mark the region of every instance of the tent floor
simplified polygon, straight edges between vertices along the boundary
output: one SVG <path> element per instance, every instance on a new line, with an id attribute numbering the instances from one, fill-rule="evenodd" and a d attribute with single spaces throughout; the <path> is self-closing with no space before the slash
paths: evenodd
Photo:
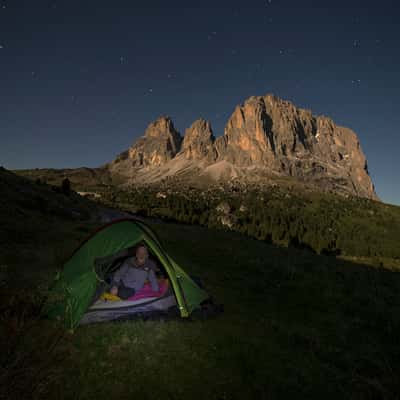
<path id="1" fill-rule="evenodd" d="M 155 301 L 161 298 L 159 297 L 146 297 L 148 298 L 144 298 L 137 300 L 133 301 L 129 300 L 111 301 L 104 300 L 100 299 L 93 303 L 88 310 L 88 311 L 97 310 L 103 310 L 116 309 L 136 306 L 141 305 Z"/>
<path id="2" fill-rule="evenodd" d="M 125 319 L 130 319 L 130 316 L 137 314 L 148 314 L 154 312 L 165 311 L 177 305 L 175 296 L 170 293 L 165 296 L 159 298 L 155 297 L 147 298 L 134 301 L 115 301 L 115 302 L 100 300 L 96 301 L 87 311 L 83 316 L 80 322 L 80 325 L 98 322 Z"/>

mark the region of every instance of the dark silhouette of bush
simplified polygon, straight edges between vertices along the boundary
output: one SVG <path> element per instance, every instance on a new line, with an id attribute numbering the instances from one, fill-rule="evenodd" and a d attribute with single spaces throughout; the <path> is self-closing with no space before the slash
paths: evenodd
<path id="1" fill-rule="evenodd" d="M 71 192 L 71 184 L 69 179 L 68 178 L 64 178 L 61 184 L 61 190 L 64 195 L 69 196 Z"/>

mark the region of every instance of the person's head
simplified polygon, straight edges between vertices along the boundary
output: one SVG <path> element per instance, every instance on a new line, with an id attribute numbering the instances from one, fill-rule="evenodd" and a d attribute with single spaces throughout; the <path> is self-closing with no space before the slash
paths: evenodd
<path id="1" fill-rule="evenodd" d="M 148 251 L 145 245 L 139 245 L 136 250 L 136 260 L 138 265 L 144 265 L 146 262 L 148 258 Z"/>

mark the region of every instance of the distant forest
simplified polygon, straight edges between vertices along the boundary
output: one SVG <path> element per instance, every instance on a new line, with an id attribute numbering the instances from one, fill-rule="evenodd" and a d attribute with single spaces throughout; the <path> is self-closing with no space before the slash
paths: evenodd
<path id="1" fill-rule="evenodd" d="M 362 198 L 341 196 L 327 193 L 294 193 L 286 188 L 275 187 L 268 190 L 250 190 L 240 191 L 215 189 L 204 191 L 192 188 L 182 188 L 178 190 L 154 188 L 143 189 L 139 188 L 128 191 L 103 191 L 101 200 L 109 205 L 147 216 L 191 224 L 197 224 L 212 228 L 233 230 L 257 239 L 281 245 L 307 248 L 319 254 L 327 254 L 374 257 L 400 258 L 400 208 Z"/>

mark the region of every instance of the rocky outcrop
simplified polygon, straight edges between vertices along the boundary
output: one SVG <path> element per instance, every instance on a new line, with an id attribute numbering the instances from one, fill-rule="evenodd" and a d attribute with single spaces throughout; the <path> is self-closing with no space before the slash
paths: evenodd
<path id="1" fill-rule="evenodd" d="M 313 182 L 321 188 L 351 193 L 362 197 L 377 198 L 368 171 L 366 158 L 361 148 L 357 135 L 350 129 L 338 126 L 329 117 L 315 116 L 309 110 L 298 108 L 292 103 L 269 94 L 265 96 L 254 96 L 237 106 L 227 123 L 223 135 L 215 139 L 209 122 L 202 119 L 197 120 L 186 131 L 183 140 L 174 127 L 170 118 L 162 117 L 150 124 L 145 133 L 135 144 L 110 164 L 110 169 L 118 172 L 123 175 L 135 175 L 139 179 L 163 179 L 173 175 L 192 174 L 206 175 L 213 180 L 245 179 L 264 179 L 265 175 L 293 177 L 300 181 Z"/>
<path id="2" fill-rule="evenodd" d="M 162 116 L 148 126 L 145 132 L 144 136 L 140 137 L 128 150 L 120 154 L 113 163 L 114 165 L 124 161 L 130 167 L 156 167 L 166 163 L 174 157 L 180 149 L 182 139 L 179 133 L 175 129 L 172 120 L 168 117 Z"/>
<path id="3" fill-rule="evenodd" d="M 237 106 L 226 126 L 224 135 L 217 139 L 216 144 L 216 148 L 218 156 L 217 160 L 225 160 L 237 166 L 246 167 L 256 164 L 260 165 L 271 166 L 274 159 L 273 154 L 273 144 L 269 136 L 271 125 L 270 119 L 267 115 L 264 102 L 260 98 L 252 97 L 242 106 Z"/>
<path id="4" fill-rule="evenodd" d="M 242 105 L 237 107 L 227 123 L 224 134 L 216 140 L 217 161 L 225 160 L 237 166 L 244 167 L 255 166 L 268 169 L 272 172 L 282 175 L 293 176 L 302 179 L 320 180 L 324 178 L 339 181 L 352 193 L 365 197 L 376 197 L 372 183 L 368 172 L 366 158 L 362 151 L 356 134 L 350 129 L 338 126 L 329 118 L 322 116 L 313 116 L 311 111 L 295 107 L 292 103 L 280 99 L 272 95 L 261 97 L 251 97 Z"/>
<path id="5" fill-rule="evenodd" d="M 138 166 L 158 166 L 165 163 L 173 158 L 179 151 L 182 139 L 179 133 L 175 129 L 170 117 L 161 117 L 149 125 L 145 132 L 145 135 L 129 149 L 129 158 L 133 161 L 133 165 Z"/>
<path id="6" fill-rule="evenodd" d="M 205 159 L 211 162 L 216 160 L 216 152 L 214 146 L 215 137 L 214 136 L 209 122 L 203 119 L 199 119 L 192 124 L 190 128 L 186 129 L 182 145 L 181 153 L 183 154 L 186 159 L 193 160 Z"/>

